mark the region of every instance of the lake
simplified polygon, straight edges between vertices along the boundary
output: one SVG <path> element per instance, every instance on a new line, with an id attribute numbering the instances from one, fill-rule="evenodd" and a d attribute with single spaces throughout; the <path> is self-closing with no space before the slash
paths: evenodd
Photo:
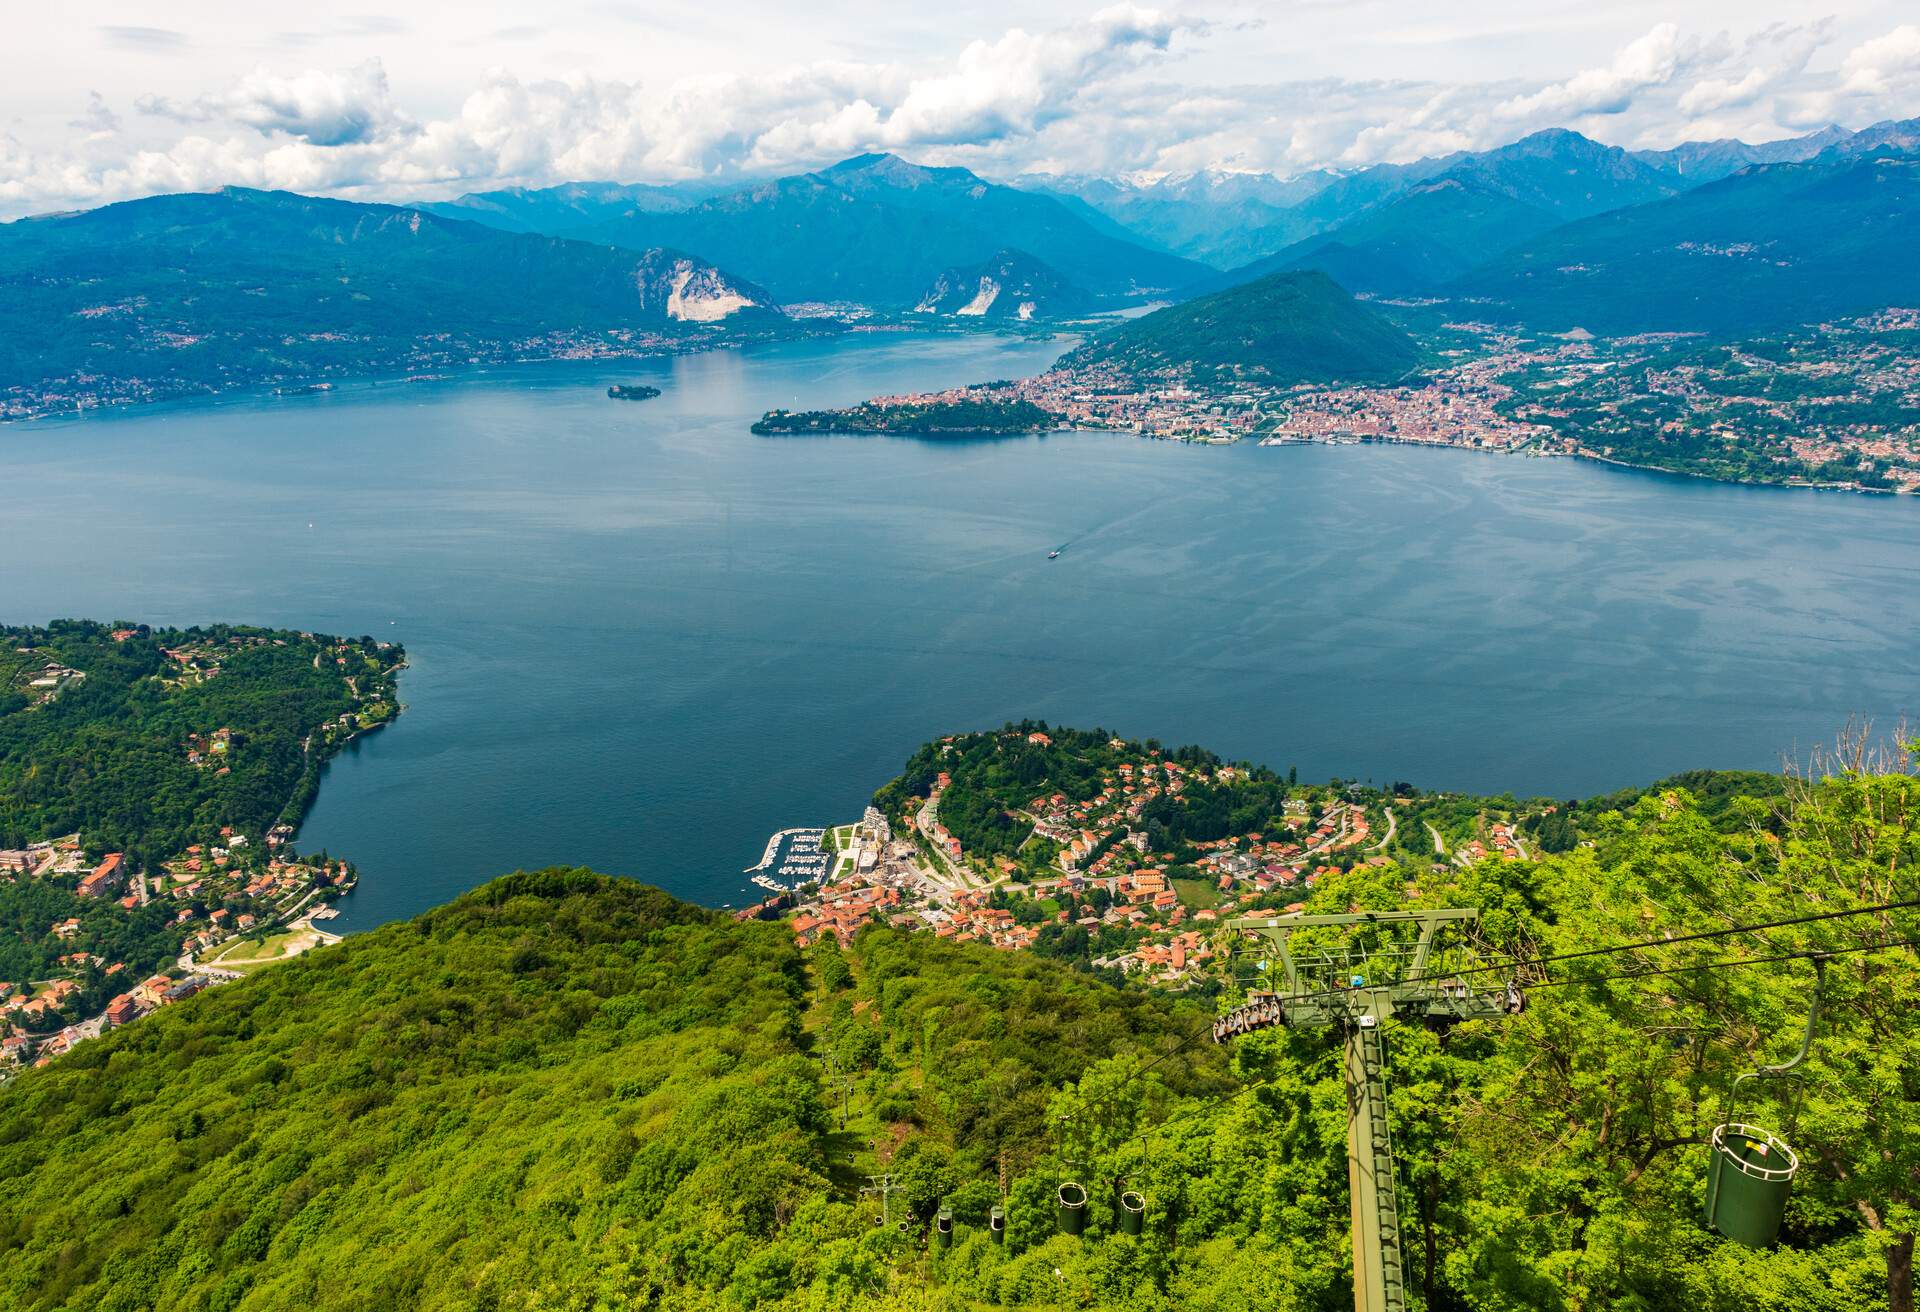
<path id="1" fill-rule="evenodd" d="M 0 429 L 6 529 L 0 617 L 26 623 L 67 615 L 185 624 L 223 620 L 378 636 L 407 645 L 406 714 L 332 764 L 300 844 L 354 858 L 364 876 L 337 926 L 354 930 L 418 912 L 502 871 L 566 862 L 637 876 L 709 905 L 753 900 L 743 875 L 775 828 L 848 820 L 924 739 L 1028 716 L 1205 746 L 1300 773 L 1557 797 L 1609 790 L 1694 766 L 1772 768 L 1863 715 L 1889 725 L 1916 700 L 1914 637 L 1920 626 L 1920 507 L 1906 500 L 1732 487 L 1580 463 L 1400 447 L 1207 448 L 1090 434 L 978 441 L 752 437 L 746 426 L 766 408 L 843 405 L 873 394 L 1035 372 L 1061 346 L 996 338 L 871 336 L 654 362 L 542 366 L 437 383 L 352 388 L 314 397 L 166 407 Z M 665 395 L 639 404 L 606 399 L 610 381 L 650 381 Z"/>

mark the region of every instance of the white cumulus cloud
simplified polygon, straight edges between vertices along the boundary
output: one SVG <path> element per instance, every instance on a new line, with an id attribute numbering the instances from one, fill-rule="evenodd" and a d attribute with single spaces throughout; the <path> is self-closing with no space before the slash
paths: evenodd
<path id="1" fill-rule="evenodd" d="M 1920 26 L 1909 24 L 1898 27 L 1884 35 L 1864 42 L 1849 53 L 1842 65 L 1842 91 L 1850 94 L 1879 95 L 1899 87 L 1904 90 L 1920 77 Z"/>
<path id="2" fill-rule="evenodd" d="M 1669 84 L 1700 51 L 1699 39 L 1684 34 L 1673 22 L 1663 22 L 1619 50 L 1609 65 L 1583 70 L 1569 79 L 1505 101 L 1496 108 L 1495 115 L 1504 120 L 1571 119 L 1594 114 L 1619 114 L 1631 107 L 1639 93 Z"/>
<path id="3" fill-rule="evenodd" d="M 656 181 L 790 172 L 868 150 L 889 150 L 932 163 L 961 163 L 994 177 L 1025 171 L 1151 173 L 1221 167 L 1290 173 L 1320 167 L 1348 168 L 1498 145 L 1539 127 L 1571 126 L 1619 146 L 1664 146 L 1690 137 L 1743 136 L 1757 141 L 1841 121 L 1854 126 L 1920 111 L 1920 26 L 1908 22 L 1834 50 L 1836 23 L 1770 24 L 1740 37 L 1663 22 L 1624 43 L 1601 64 L 1488 80 L 1314 76 L 1233 82 L 1192 77 L 1191 51 L 1209 58 L 1246 39 L 1247 24 L 1216 23 L 1123 3 L 1052 26 L 1017 27 L 919 59 L 850 58 L 772 63 L 749 74 L 685 61 L 647 68 L 642 79 L 577 71 L 577 59 L 489 69 L 432 89 L 438 113 L 409 108 L 423 88 L 397 77 L 366 44 L 398 39 L 381 26 L 313 39 L 348 43 L 344 67 L 261 66 L 211 88 L 175 81 L 165 98 L 119 84 L 49 117 L 51 132 L 35 140 L 16 125 L 0 129 L 0 216 L 233 184 L 405 201 L 493 187 L 584 180 Z M 143 68 L 155 49 L 186 48 L 187 37 L 157 29 L 100 30 L 115 49 L 137 45 Z"/>
<path id="4" fill-rule="evenodd" d="M 224 122 L 250 128 L 263 134 L 291 136 L 321 146 L 342 146 L 365 142 L 405 124 L 393 105 L 384 66 L 374 57 L 349 70 L 331 71 L 311 69 L 287 77 L 263 68 L 256 69 L 223 93 L 202 97 L 183 107 L 158 97 L 144 97 L 137 103 L 143 113 L 191 123 Z"/>

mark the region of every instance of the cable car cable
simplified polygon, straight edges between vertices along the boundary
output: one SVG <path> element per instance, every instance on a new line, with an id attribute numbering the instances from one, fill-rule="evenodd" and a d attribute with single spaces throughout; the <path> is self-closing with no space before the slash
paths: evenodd
<path id="1" fill-rule="evenodd" d="M 1658 939 L 1531 958 L 1520 958 L 1508 963 L 1478 967 L 1437 977 L 1449 979 L 1530 965 L 1543 965 L 1555 962 L 1657 948 L 1734 935 L 1822 922 L 1887 911 L 1920 908 L 1920 899 L 1904 900 L 1806 915 L 1751 925 L 1736 926 Z"/>
<path id="2" fill-rule="evenodd" d="M 1687 974 L 1702 971 L 1728 969 L 1802 959 L 1820 960 L 1847 954 L 1893 948 L 1920 948 L 1920 940 L 1897 939 L 1825 949 L 1809 949 L 1768 956 L 1724 959 L 1687 966 L 1622 972 L 1599 976 L 1580 976 L 1544 981 L 1528 986 L 1533 990 L 1584 984 L 1594 984 Z"/>
<path id="3" fill-rule="evenodd" d="M 1510 962 L 1435 975 L 1435 979 L 1454 979 L 1497 971 L 1510 971 L 1526 965 L 1546 965 L 1554 962 L 1620 954 L 1699 941 L 1897 910 L 1920 908 L 1919 898 L 1804 915 L 1750 925 L 1741 925 L 1664 938 L 1530 958 L 1518 958 Z M 1686 967 L 1657 971 L 1623 972 L 1614 976 L 1539 982 L 1531 988 L 1557 987 L 1573 983 L 1593 983 L 1632 978 L 1648 978 L 1708 968 L 1727 968 L 1735 964 L 1756 964 L 1776 958 L 1746 958 L 1713 966 Z M 1139 1078 L 1212 1032 L 1213 1020 L 1180 1040 L 1175 1046 L 1135 1070 L 1106 1096 L 1111 1099 Z M 1343 996 L 1347 989 L 1333 989 L 1288 996 L 1288 1002 L 1303 1002 Z M 1848 952 L 1914 944 L 1905 940 L 1843 949 Z M 1789 960 L 1816 954 L 1812 950 L 1780 956 L 1777 960 Z M 1842 949 L 1828 949 L 1827 954 L 1837 954 Z"/>

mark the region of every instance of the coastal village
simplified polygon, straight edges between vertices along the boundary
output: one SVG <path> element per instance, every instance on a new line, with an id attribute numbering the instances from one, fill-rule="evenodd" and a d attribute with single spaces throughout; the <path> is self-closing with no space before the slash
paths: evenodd
<path id="1" fill-rule="evenodd" d="M 1509 326 L 1472 321 L 1447 322 L 1432 333 L 1433 363 L 1399 383 L 1273 387 L 1242 380 L 1218 385 L 1191 381 L 1177 370 L 1143 375 L 1113 364 L 1051 369 L 1034 377 L 876 397 L 846 415 L 871 424 L 873 411 L 895 409 L 925 417 L 944 408 L 992 410 L 1028 405 L 1057 418 L 1057 428 L 1214 445 L 1253 441 L 1263 445 L 1397 443 L 1511 454 L 1582 457 L 1611 463 L 1660 467 L 1658 449 L 1621 444 L 1621 430 L 1647 427 L 1661 441 L 1723 445 L 1742 462 L 1736 478 L 1791 484 L 1920 493 L 1920 353 L 1912 348 L 1920 310 L 1891 309 L 1861 319 L 1813 326 L 1791 343 L 1722 349 L 1715 359 L 1686 334 L 1646 334 L 1601 341 L 1580 330 L 1547 337 L 1525 336 Z"/>
<path id="2" fill-rule="evenodd" d="M 1271 387 L 1244 381 L 1220 387 L 1190 382 L 1177 372 L 1143 377 L 1115 365 L 1050 370 L 1031 378 L 873 398 L 869 406 L 922 408 L 984 403 L 1027 403 L 1060 417 L 1061 428 L 1124 434 L 1217 446 L 1251 439 L 1262 444 L 1397 442 L 1508 452 L 1531 450 L 1552 454 L 1550 427 L 1517 420 L 1502 410 L 1515 393 L 1501 378 L 1519 369 L 1591 357 L 1585 341 L 1532 347 L 1484 325 L 1447 325 L 1462 337 L 1484 340 L 1448 353 L 1459 358 L 1404 385 Z"/>
<path id="3" fill-rule="evenodd" d="M 322 926 L 337 914 L 330 903 L 356 884 L 356 870 L 344 859 L 294 854 L 296 807 L 291 798 L 282 817 L 251 829 L 223 823 L 164 857 L 141 861 L 132 851 L 91 851 L 79 831 L 0 850 L 0 891 L 10 906 L 60 908 L 22 943 L 44 967 L 19 978 L 0 977 L 0 1082 L 27 1065 L 43 1065 L 78 1044 L 208 988 L 338 938 Z M 310 759 L 322 759 L 352 737 L 385 724 L 398 710 L 390 680 L 397 654 L 370 659 L 359 643 L 300 634 L 278 637 L 262 632 L 183 633 L 159 648 L 165 662 L 150 680 L 174 696 L 205 689 L 257 649 L 312 648 L 311 669 L 333 668 L 354 707 L 313 726 L 298 746 Z M 14 691 L 32 715 L 89 676 L 48 656 L 48 647 L 22 640 L 0 660 L 0 692 Z M 178 759 L 205 788 L 220 788 L 249 743 L 245 730 L 221 726 L 185 732 L 173 746 Z M 116 646 L 148 635 L 137 628 L 119 628 L 104 635 Z"/>
<path id="4" fill-rule="evenodd" d="M 48 935 L 73 949 L 58 956 L 59 973 L 41 980 L 0 981 L 0 1080 L 8 1067 L 43 1065 L 76 1044 L 217 984 L 242 977 L 247 970 L 336 938 L 317 926 L 335 914 L 326 900 L 353 887 L 355 873 L 345 861 L 310 862 L 271 856 L 261 865 L 244 862 L 249 839 L 225 826 L 222 845 L 192 845 L 176 860 L 151 871 L 134 869 L 123 853 L 109 852 L 96 863 L 85 857 L 78 834 L 0 852 L 0 882 L 39 881 L 72 889 L 85 908 L 48 926 Z M 180 937 L 181 955 L 165 969 L 141 979 L 127 963 L 102 955 L 99 940 L 115 937 L 113 922 L 152 908 Z M 76 1001 L 105 993 L 100 1010 L 50 1029 L 48 1023 L 67 1019 Z M 285 829 L 267 835 L 274 848 L 286 843 Z"/>
<path id="5" fill-rule="evenodd" d="M 1407 835 L 1433 862 L 1466 865 L 1488 857 L 1526 861 L 1540 854 L 1519 831 L 1515 815 L 1477 814 L 1464 823 L 1417 799 L 1375 796 L 1350 801 L 1323 787 L 1292 790 L 1276 828 L 1181 844 L 1184 860 L 1154 849 L 1144 820 L 1160 798 L 1177 802 L 1192 788 L 1229 788 L 1248 779 L 1247 767 L 1212 763 L 1186 765 L 1162 751 L 1113 739 L 1108 746 L 1124 758 L 1099 774 L 1098 788 L 1076 801 L 1060 790 L 1036 794 L 1015 812 L 1026 833 L 1021 850 L 1037 844 L 1052 856 L 1042 865 L 971 853 L 940 819 L 941 804 L 955 784 L 944 769 L 895 816 L 870 805 L 859 821 L 824 830 L 834 855 L 831 872 L 734 913 L 740 919 L 785 916 L 803 946 L 829 936 L 845 945 L 870 922 L 1003 949 L 1031 949 L 1055 955 L 1082 944 L 1085 964 L 1158 986 L 1186 988 L 1214 958 L 1221 923 L 1237 914 L 1296 909 L 1319 879 L 1360 866 L 1390 867 L 1405 856 Z M 1005 732 L 1034 746 L 1052 746 L 1044 728 Z"/>

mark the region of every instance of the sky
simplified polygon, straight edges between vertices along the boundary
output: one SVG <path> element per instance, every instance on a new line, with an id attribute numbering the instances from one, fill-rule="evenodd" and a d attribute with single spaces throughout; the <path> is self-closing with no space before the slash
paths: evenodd
<path id="1" fill-rule="evenodd" d="M 1295 174 L 1497 145 L 1544 127 L 1568 127 L 1628 148 L 1732 136 L 1755 141 L 1920 114 L 1920 19 L 1911 2 L 1848 4 L 1607 0 L 1202 0 L 1178 7 L 952 0 L 936 4 L 745 0 L 420 0 L 382 10 L 351 0 L 346 13 L 317 0 L 93 0 L 82 8 L 14 3 L 0 13 L 8 76 L 0 86 L 0 219 L 157 193 L 242 185 L 384 200 L 431 199 L 499 186 L 583 180 L 665 181 L 790 173 L 874 149 L 1004 177 L 1032 171 L 1152 176 L 1211 168 Z"/>

